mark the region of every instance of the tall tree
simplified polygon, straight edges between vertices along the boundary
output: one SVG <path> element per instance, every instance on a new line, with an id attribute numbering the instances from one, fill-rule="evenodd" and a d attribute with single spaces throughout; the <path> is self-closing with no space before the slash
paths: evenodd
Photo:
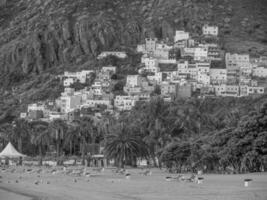
<path id="1" fill-rule="evenodd" d="M 81 117 L 80 119 L 73 122 L 77 128 L 79 137 L 80 139 L 81 145 L 80 143 L 81 148 L 80 149 L 82 156 L 82 163 L 84 166 L 85 162 L 85 156 L 87 152 L 86 148 L 89 141 L 90 142 L 91 142 L 95 139 L 92 139 L 94 135 L 93 120 L 89 117 Z"/>
<path id="2" fill-rule="evenodd" d="M 39 165 L 42 165 L 43 152 L 43 148 L 50 145 L 50 141 L 49 125 L 47 122 L 41 121 L 34 121 L 30 123 L 31 131 L 31 143 L 37 146 L 39 151 Z"/>
<path id="3" fill-rule="evenodd" d="M 23 140 L 27 139 L 28 135 L 29 137 L 30 129 L 29 122 L 24 119 L 16 119 L 13 123 L 13 132 L 12 136 L 17 143 L 18 147 L 18 150 L 21 152 L 23 152 L 22 145 L 23 147 Z"/>
<path id="4" fill-rule="evenodd" d="M 58 161 L 59 163 L 59 158 L 61 155 L 63 147 L 64 142 L 63 142 L 65 134 L 67 130 L 67 125 L 64 120 L 59 119 L 57 119 L 50 123 L 51 137 L 55 143 L 56 145 L 56 149 Z"/>
<path id="5" fill-rule="evenodd" d="M 69 154 L 72 155 L 73 155 L 75 147 L 76 142 L 77 144 L 78 138 L 78 134 L 79 128 L 73 124 L 68 124 L 68 128 L 66 133 L 65 135 L 64 142 L 64 146 L 68 148 L 69 148 Z"/>
<path id="6" fill-rule="evenodd" d="M 111 159 L 115 159 L 115 160 L 119 167 L 124 168 L 126 161 L 130 160 L 132 161 L 137 159 L 138 158 L 148 158 L 149 154 L 148 148 L 147 146 L 139 135 L 134 134 L 123 123 L 118 123 L 112 127 L 110 131 L 111 133 L 106 136 L 105 138 L 106 142 L 105 147 L 105 153 L 107 157 Z"/>

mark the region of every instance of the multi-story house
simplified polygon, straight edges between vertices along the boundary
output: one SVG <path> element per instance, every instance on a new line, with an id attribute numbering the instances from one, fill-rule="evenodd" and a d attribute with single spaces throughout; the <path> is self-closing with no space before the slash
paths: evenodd
<path id="1" fill-rule="evenodd" d="M 57 105 L 62 113 L 66 113 L 70 112 L 75 109 L 78 109 L 79 107 L 82 103 L 82 94 L 79 92 L 74 92 L 73 90 L 71 91 L 67 91 L 61 94 L 63 95 L 57 99 L 56 102 Z"/>
<path id="2" fill-rule="evenodd" d="M 253 76 L 262 77 L 267 77 L 267 65 L 260 65 L 262 66 L 258 66 L 252 70 L 252 72 Z"/>
<path id="3" fill-rule="evenodd" d="M 236 54 L 226 53 L 225 55 L 225 59 L 226 67 L 227 69 L 236 70 L 240 70 L 241 67 L 249 67 L 250 65 L 250 58 L 248 54 Z"/>
<path id="4" fill-rule="evenodd" d="M 126 85 L 130 87 L 137 87 L 141 86 L 142 78 L 140 75 L 127 75 Z"/>
<path id="5" fill-rule="evenodd" d="M 161 95 L 165 97 L 168 96 L 178 95 L 177 94 L 177 84 L 170 83 L 166 82 L 165 82 L 160 85 L 161 91 Z"/>
<path id="6" fill-rule="evenodd" d="M 194 39 L 189 39 L 187 40 L 180 40 L 175 42 L 174 47 L 174 48 L 178 48 L 181 49 L 189 47 L 190 49 L 190 47 L 194 47 L 196 44 Z"/>
<path id="7" fill-rule="evenodd" d="M 95 96 L 101 96 L 102 95 L 104 91 L 103 90 L 102 81 L 98 80 L 95 80 L 92 86 L 91 85 L 91 89 L 92 89 Z"/>
<path id="8" fill-rule="evenodd" d="M 151 72 L 154 73 L 159 72 L 160 68 L 159 70 L 158 64 L 159 66 L 158 62 L 158 59 L 151 57 L 143 56 L 141 60 L 141 61 L 145 66 L 145 67 L 141 69 L 147 72 Z"/>
<path id="9" fill-rule="evenodd" d="M 211 84 L 225 84 L 227 81 L 227 69 L 211 68 L 210 70 L 210 74 Z"/>
<path id="10" fill-rule="evenodd" d="M 177 30 L 175 33 L 174 42 L 183 41 L 188 40 L 190 37 L 189 32 L 186 32 L 182 30 Z"/>
<path id="11" fill-rule="evenodd" d="M 203 35 L 208 36 L 218 36 L 219 32 L 219 30 L 218 26 L 210 26 L 206 24 L 206 26 L 205 24 L 202 28 L 202 31 Z"/>
<path id="12" fill-rule="evenodd" d="M 68 87 L 75 83 L 75 81 L 76 83 L 78 79 L 76 78 L 66 78 L 65 80 L 64 78 L 63 85 L 64 87 Z"/>
<path id="13" fill-rule="evenodd" d="M 149 92 L 139 92 L 141 93 L 134 94 L 135 98 L 139 100 L 137 101 L 149 101 L 151 97 L 151 93 Z"/>
<path id="14" fill-rule="evenodd" d="M 38 103 L 30 104 L 29 103 L 27 111 L 28 115 L 26 114 L 27 115 L 29 119 L 31 119 L 35 120 L 40 119 L 44 117 L 44 112 L 45 114 L 46 109 L 45 105 L 41 102 Z"/>
<path id="15" fill-rule="evenodd" d="M 123 59 L 127 57 L 127 56 L 126 52 L 116 51 L 106 51 L 102 52 L 100 55 L 99 54 L 97 58 L 100 59 L 102 59 L 108 56 L 114 56 L 118 58 Z"/>
<path id="16" fill-rule="evenodd" d="M 240 96 L 256 95 L 257 94 L 264 94 L 264 87 L 255 86 L 249 85 L 251 86 L 247 85 L 240 85 Z"/>
<path id="17" fill-rule="evenodd" d="M 190 84 L 179 84 L 181 85 L 177 85 L 177 97 L 180 98 L 188 98 L 192 96 L 192 85 Z"/>
<path id="18" fill-rule="evenodd" d="M 154 52 L 156 50 L 156 46 L 158 41 L 156 38 L 146 38 L 145 41 L 145 48 L 146 52 Z"/>
<path id="19" fill-rule="evenodd" d="M 45 109 L 45 105 L 42 103 L 32 103 L 34 104 L 29 104 L 27 110 L 28 112 L 33 111 L 39 110 L 40 111 L 44 111 Z"/>
<path id="20" fill-rule="evenodd" d="M 83 70 L 79 72 L 64 72 L 63 78 L 66 79 L 68 79 L 66 83 L 67 85 L 69 81 L 69 85 L 67 86 L 65 87 L 67 87 L 71 84 L 73 84 L 75 82 L 79 81 L 81 83 L 86 83 L 87 78 L 88 78 L 91 73 L 94 73 L 94 71 L 90 70 Z M 70 80 L 73 79 L 72 81 Z M 65 86 L 65 81 L 64 84 Z"/>
<path id="21" fill-rule="evenodd" d="M 181 61 L 177 63 L 177 68 L 178 68 L 177 70 L 180 78 L 189 79 L 189 78 L 197 80 L 198 70 L 195 62 L 183 61 Z"/>
<path id="22" fill-rule="evenodd" d="M 181 57 L 183 58 L 187 57 L 191 57 L 194 58 L 195 56 L 195 48 L 191 47 L 186 47 L 188 48 L 182 48 L 181 51 Z"/>
<path id="23" fill-rule="evenodd" d="M 218 96 L 224 96 L 224 95 L 226 91 L 226 84 L 221 84 L 217 85 L 214 85 L 213 87 L 215 91 L 215 95 Z"/>
<path id="24" fill-rule="evenodd" d="M 247 90 L 248 88 L 248 93 L 249 95 L 256 94 L 264 94 L 264 87 L 254 86 L 248 86 Z"/>
<path id="25" fill-rule="evenodd" d="M 117 67 L 116 66 L 108 65 L 110 66 L 106 66 L 102 67 L 101 72 L 106 73 L 107 73 L 107 72 L 111 74 L 115 74 L 117 70 Z"/>
<path id="26" fill-rule="evenodd" d="M 135 106 L 137 101 L 139 100 L 138 97 L 134 96 L 116 96 L 114 102 L 114 107 L 120 111 L 125 111 L 130 110 Z"/>
<path id="27" fill-rule="evenodd" d="M 140 86 L 131 87 L 126 85 L 125 87 L 124 85 L 123 91 L 128 94 L 132 94 L 141 93 L 142 91 L 142 87 Z"/>
<path id="28" fill-rule="evenodd" d="M 198 75 L 197 79 L 198 83 L 203 84 L 203 86 L 211 85 L 210 84 L 210 78 L 209 74 L 203 73 L 198 73 Z"/>
<path id="29" fill-rule="evenodd" d="M 204 61 L 208 60 L 208 48 L 206 47 L 197 47 L 196 49 L 195 47 L 194 56 L 194 60 L 199 61 Z"/>
<path id="30" fill-rule="evenodd" d="M 127 77 L 127 81 L 125 86 L 124 87 L 124 92 L 130 95 L 134 95 L 133 94 L 137 95 L 141 93 L 147 92 L 150 93 L 154 91 L 154 86 L 149 84 L 149 83 L 146 77 L 143 77 L 139 75 L 128 75 Z"/>
<path id="31" fill-rule="evenodd" d="M 245 66 L 241 66 L 240 69 L 240 75 L 247 76 L 251 76 L 252 74 L 253 69 L 252 66 L 254 65 L 243 65 Z"/>
<path id="32" fill-rule="evenodd" d="M 227 69 L 227 82 L 230 84 L 235 84 L 239 83 L 240 79 L 240 69 Z"/>
<path id="33" fill-rule="evenodd" d="M 174 47 L 170 46 L 169 46 L 164 43 L 157 43 L 156 45 L 156 49 L 154 51 L 153 55 L 155 58 L 162 59 L 169 59 L 170 55 L 169 57 L 170 52 L 169 54 L 170 50 Z"/>
<path id="34" fill-rule="evenodd" d="M 153 85 L 160 84 L 163 80 L 163 73 L 161 72 L 157 72 L 152 75 L 148 75 L 147 78 L 148 79 L 150 83 L 155 84 Z"/>
<path id="35" fill-rule="evenodd" d="M 239 88 L 239 96 L 242 97 L 250 95 L 248 93 L 248 85 L 240 85 Z"/>
<path id="36" fill-rule="evenodd" d="M 108 99 L 109 100 L 103 99 L 88 99 L 84 105 L 81 106 L 92 107 L 97 107 L 99 105 L 104 105 L 108 107 L 106 108 L 110 108 L 108 109 L 112 108 L 112 101 Z"/>
<path id="37" fill-rule="evenodd" d="M 204 73 L 208 74 L 210 71 L 210 63 L 208 62 L 196 62 L 196 66 L 198 70 L 199 73 Z"/>
<path id="38" fill-rule="evenodd" d="M 226 90 L 224 94 L 222 95 L 225 96 L 234 97 L 238 97 L 239 95 L 239 86 L 237 85 L 226 85 Z"/>
<path id="39" fill-rule="evenodd" d="M 235 97 L 239 97 L 240 92 L 239 91 L 239 86 L 237 85 L 230 85 L 222 84 L 220 85 L 214 85 L 213 87 L 215 91 L 216 96 L 222 96 Z"/>

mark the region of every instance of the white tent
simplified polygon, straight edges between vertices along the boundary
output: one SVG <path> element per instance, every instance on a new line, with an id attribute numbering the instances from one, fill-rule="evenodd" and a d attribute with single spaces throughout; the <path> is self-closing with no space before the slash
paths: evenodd
<path id="1" fill-rule="evenodd" d="M 15 158 L 24 157 L 26 156 L 18 152 L 10 142 L 8 144 L 0 154 L 0 159 L 1 157 L 4 158 L 2 157 Z"/>

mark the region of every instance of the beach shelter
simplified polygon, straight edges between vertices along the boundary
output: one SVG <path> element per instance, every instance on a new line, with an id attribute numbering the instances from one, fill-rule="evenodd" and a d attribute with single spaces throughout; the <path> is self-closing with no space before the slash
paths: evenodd
<path id="1" fill-rule="evenodd" d="M 8 144 L 0 154 L 0 158 L 17 158 L 24 157 L 26 156 L 18 152 L 10 142 Z"/>

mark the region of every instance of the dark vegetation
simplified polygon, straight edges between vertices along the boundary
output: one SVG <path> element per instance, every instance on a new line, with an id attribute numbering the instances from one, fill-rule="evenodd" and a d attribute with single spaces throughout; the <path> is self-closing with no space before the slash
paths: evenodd
<path id="1" fill-rule="evenodd" d="M 67 124 L 61 120 L 57 120 L 49 124 L 41 121 L 27 122 L 23 120 L 17 120 L 12 124 L 1 124 L 1 144 L 6 144 L 10 140 L 24 153 L 33 156 L 39 155 L 39 159 L 54 149 L 57 160 L 62 160 L 63 155 L 73 155 L 80 156 L 85 160 L 87 151 L 92 154 L 99 153 L 99 146 L 105 147 L 105 153 L 108 158 L 113 158 L 119 167 L 130 165 L 135 166 L 137 158 L 145 158 L 150 160 L 150 164 L 159 167 L 166 166 L 171 172 L 194 171 L 201 169 L 210 172 L 224 173 L 229 172 L 233 173 L 252 172 L 266 170 L 267 166 L 267 98 L 265 96 L 256 98 L 230 98 L 182 99 L 167 103 L 155 96 L 150 102 L 138 104 L 130 113 L 122 113 L 117 120 L 107 114 L 102 120 L 82 116 L 79 120 Z"/>

